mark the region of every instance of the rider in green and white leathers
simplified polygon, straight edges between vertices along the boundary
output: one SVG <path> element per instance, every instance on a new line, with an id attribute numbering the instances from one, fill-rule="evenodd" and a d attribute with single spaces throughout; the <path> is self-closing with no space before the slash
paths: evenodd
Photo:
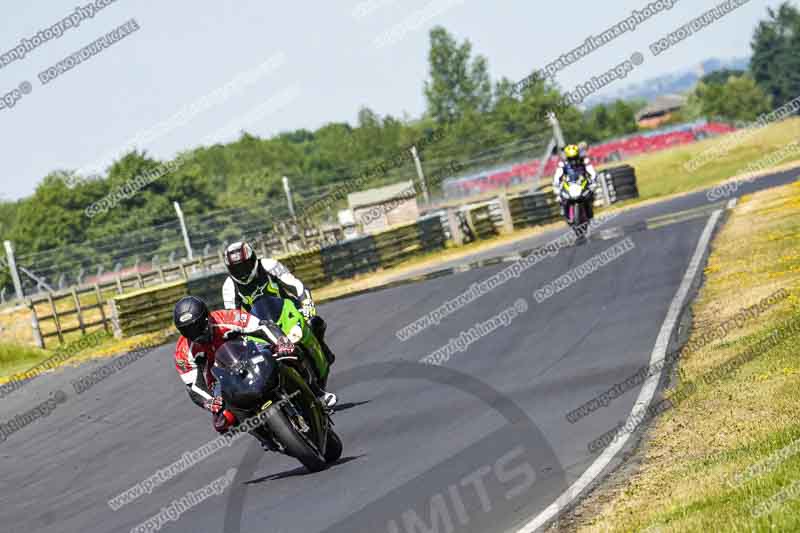
<path id="1" fill-rule="evenodd" d="M 258 259 L 252 247 L 247 242 L 236 242 L 227 247 L 224 258 L 229 274 L 222 287 L 223 302 L 226 309 L 237 309 L 242 308 L 248 311 L 259 296 L 265 294 L 291 300 L 297 309 L 302 313 L 315 337 L 329 365 L 336 359 L 324 339 L 326 324 L 318 315 L 310 291 L 280 262 L 271 258 Z M 327 379 L 327 367 L 321 374 L 323 388 Z M 335 396 L 331 394 L 325 403 L 335 402 Z"/>

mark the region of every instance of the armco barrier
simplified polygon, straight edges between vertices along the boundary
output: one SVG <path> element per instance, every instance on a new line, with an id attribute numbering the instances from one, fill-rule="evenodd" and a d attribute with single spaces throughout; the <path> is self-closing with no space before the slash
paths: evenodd
<path id="1" fill-rule="evenodd" d="M 331 281 L 395 265 L 415 255 L 443 248 L 445 244 L 444 230 L 438 217 L 432 217 L 369 236 L 316 250 L 277 258 L 300 279 L 313 289 Z M 111 301 L 111 312 L 115 335 L 119 337 L 151 332 L 170 327 L 172 323 L 172 311 L 175 301 L 189 293 L 205 299 L 212 309 L 222 307 L 221 288 L 226 276 L 226 272 L 214 272 L 192 276 L 185 280 L 114 297 Z"/>
<path id="2" fill-rule="evenodd" d="M 445 232 L 445 228 L 440 217 L 434 216 L 428 218 L 419 220 L 417 223 L 418 237 L 423 250 L 427 251 L 444 248 L 446 239 Z"/>

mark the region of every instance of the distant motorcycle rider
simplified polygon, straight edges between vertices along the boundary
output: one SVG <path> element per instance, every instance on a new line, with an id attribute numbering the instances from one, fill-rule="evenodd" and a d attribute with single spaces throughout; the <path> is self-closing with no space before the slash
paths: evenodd
<path id="1" fill-rule="evenodd" d="M 211 412 L 214 429 L 220 433 L 224 433 L 240 422 L 232 412 L 225 407 L 220 388 L 211 370 L 214 365 L 216 352 L 233 334 L 245 334 L 261 338 L 270 342 L 277 355 L 288 355 L 294 353 L 295 346 L 276 324 L 270 321 L 261 320 L 245 311 L 237 310 L 221 310 L 210 312 L 202 299 L 192 296 L 187 296 L 179 300 L 173 308 L 173 322 L 181 335 L 177 343 L 174 356 L 175 366 L 193 402 Z M 277 449 L 270 434 L 263 427 L 250 432 L 260 440 L 265 449 Z"/>
<path id="2" fill-rule="evenodd" d="M 560 159 L 553 178 L 553 191 L 559 201 L 561 210 L 561 216 L 566 217 L 565 203 L 561 197 L 560 192 L 562 182 L 570 169 L 589 178 L 591 186 L 596 185 L 597 174 L 592 164 L 590 159 L 586 154 L 585 149 L 573 144 L 564 147 L 562 159 Z M 593 200 L 587 201 L 587 207 L 589 219 L 593 218 Z"/>
<path id="3" fill-rule="evenodd" d="M 277 260 L 270 258 L 259 259 L 251 245 L 246 242 L 235 242 L 227 247 L 224 253 L 224 261 L 229 274 L 222 287 L 223 302 L 226 309 L 237 309 L 242 308 L 249 311 L 258 297 L 265 294 L 291 300 L 307 321 L 311 330 L 317 339 L 329 364 L 335 362 L 335 355 L 324 340 L 326 325 L 325 321 L 317 315 L 316 306 L 309 291 L 299 279 Z M 336 403 L 336 396 L 327 392 L 326 404 Z"/>

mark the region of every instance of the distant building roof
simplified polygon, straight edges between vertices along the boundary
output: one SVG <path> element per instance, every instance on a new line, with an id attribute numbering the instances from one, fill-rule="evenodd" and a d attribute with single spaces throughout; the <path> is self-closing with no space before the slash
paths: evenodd
<path id="1" fill-rule="evenodd" d="M 411 198 L 411 192 L 414 187 L 414 183 L 410 180 L 381 187 L 350 193 L 347 197 L 348 205 L 351 209 L 378 204 L 384 203 L 388 201 L 404 197 Z"/>
<path id="2" fill-rule="evenodd" d="M 657 97 L 645 107 L 636 114 L 636 119 L 639 120 L 650 117 L 657 116 L 682 108 L 686 103 L 686 97 L 678 94 L 666 94 Z"/>

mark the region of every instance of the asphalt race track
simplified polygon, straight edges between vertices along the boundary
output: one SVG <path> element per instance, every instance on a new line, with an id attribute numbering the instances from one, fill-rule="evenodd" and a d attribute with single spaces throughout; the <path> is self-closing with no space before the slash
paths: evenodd
<path id="1" fill-rule="evenodd" d="M 208 415 L 191 403 L 172 365 L 172 346 L 162 346 L 79 395 L 70 382 L 109 361 L 96 362 L 39 377 L 3 399 L 2 422 L 36 406 L 60 389 L 67 397 L 52 413 L 8 436 L 0 445 L 0 529 L 4 532 L 128 532 L 186 493 L 207 485 L 233 468 L 239 469 L 230 487 L 160 527 L 163 532 L 309 532 L 514 531 L 538 517 L 591 467 L 593 481 L 620 463 L 617 457 L 604 467 L 587 445 L 628 417 L 641 391 L 639 386 L 573 424 L 564 415 L 648 364 L 663 326 L 704 234 L 711 233 L 713 212 L 726 209 L 726 202 L 709 203 L 702 192 L 674 200 L 632 210 L 609 222 L 585 244 L 564 249 L 403 343 L 394 335 L 398 329 L 509 265 L 516 255 L 557 237 L 564 229 L 473 258 L 484 262 L 472 268 L 321 305 L 320 313 L 329 321 L 329 341 L 338 356 L 330 386 L 341 397 L 335 425 L 344 442 L 344 459 L 326 471 L 311 475 L 290 458 L 263 453 L 248 435 L 115 512 L 106 503 L 111 498 L 216 437 Z M 522 298 L 528 305 L 512 321 L 450 356 L 440 367 L 415 364 L 463 331 L 508 309 Z M 533 291 L 628 237 L 635 247 L 609 264 L 539 304 Z M 797 173 L 788 171 L 742 187 L 741 193 L 794 181 Z M 484 261 L 497 254 L 511 257 L 489 265 Z M 622 450 L 636 444 L 632 437 Z"/>

